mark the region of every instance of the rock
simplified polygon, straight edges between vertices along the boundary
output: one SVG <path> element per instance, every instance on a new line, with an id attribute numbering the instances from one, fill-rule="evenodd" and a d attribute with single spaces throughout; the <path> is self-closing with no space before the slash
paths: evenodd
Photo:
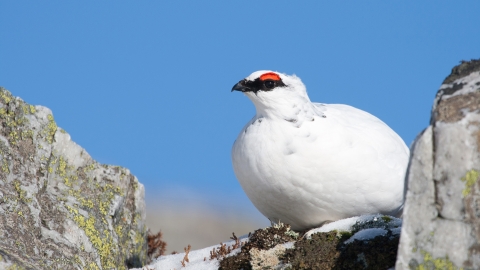
<path id="1" fill-rule="evenodd" d="M 161 256 L 144 268 L 155 270 L 172 269 L 219 270 L 294 269 L 386 269 L 394 266 L 395 262 L 402 220 L 394 217 L 378 215 L 368 215 L 336 221 L 302 234 L 292 231 L 288 225 L 279 224 L 263 229 L 259 229 L 247 236 L 237 237 L 233 235 L 232 240 L 218 245 L 184 253 Z"/>
<path id="2" fill-rule="evenodd" d="M 407 177 L 408 188 L 403 216 L 404 220 L 396 265 L 396 269 L 480 269 L 480 74 L 480 60 L 473 60 L 454 67 L 451 74 L 444 81 L 435 98 L 430 125 L 417 138 L 412 146 L 411 157 Z"/>
<path id="3" fill-rule="evenodd" d="M 129 267 L 141 267 L 146 261 L 147 246 L 146 241 L 144 187 L 127 169 L 116 166 L 104 165 L 98 163 L 89 156 L 87 152 L 71 140 L 69 135 L 56 125 L 51 111 L 46 107 L 29 105 L 3 88 L 0 88 L 0 256 L 0 268 L 29 269 L 125 269 Z"/>

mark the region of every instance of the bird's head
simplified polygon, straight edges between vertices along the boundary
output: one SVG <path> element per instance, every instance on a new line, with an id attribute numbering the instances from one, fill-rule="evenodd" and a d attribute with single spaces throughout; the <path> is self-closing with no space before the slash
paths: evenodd
<path id="1" fill-rule="evenodd" d="M 248 97 L 251 99 L 258 111 L 273 110 L 280 110 L 284 107 L 290 108 L 295 105 L 310 102 L 306 90 L 305 86 L 297 76 L 293 75 L 292 76 L 277 72 L 265 70 L 261 70 L 253 73 L 233 86 L 232 91 L 241 91 Z"/>

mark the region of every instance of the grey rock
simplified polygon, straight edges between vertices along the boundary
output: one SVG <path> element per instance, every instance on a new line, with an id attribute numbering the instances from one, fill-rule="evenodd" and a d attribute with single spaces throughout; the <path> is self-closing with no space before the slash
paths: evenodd
<path id="1" fill-rule="evenodd" d="M 46 107 L 29 105 L 3 88 L 0 88 L 0 268 L 25 269 L 126 269 L 134 266 L 139 267 L 146 262 L 146 237 L 144 187 L 127 169 L 116 166 L 103 165 L 93 160 L 85 150 L 71 140 L 68 133 L 56 125 L 51 111 Z"/>
<path id="2" fill-rule="evenodd" d="M 471 60 L 453 68 L 452 74 L 447 77 L 437 93 L 432 111 L 431 124 L 417 138 L 412 146 L 411 157 L 407 177 L 408 186 L 404 211 L 404 219 L 396 265 L 396 269 L 416 269 L 420 267 L 424 269 L 480 269 L 480 74 L 480 60 Z"/>

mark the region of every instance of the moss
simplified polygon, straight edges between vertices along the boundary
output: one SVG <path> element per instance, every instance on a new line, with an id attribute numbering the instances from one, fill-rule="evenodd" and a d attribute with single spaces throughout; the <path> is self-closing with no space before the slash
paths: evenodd
<path id="1" fill-rule="evenodd" d="M 294 248 L 287 250 L 281 259 L 285 265 L 290 265 L 290 269 L 385 269 L 394 266 L 398 249 L 399 235 L 393 235 L 389 229 L 386 235 L 381 235 L 367 241 L 363 241 L 355 240 L 348 244 L 343 243 L 348 239 L 358 230 L 377 226 L 382 227 L 386 220 L 378 218 L 368 222 L 363 222 L 355 225 L 357 230 L 351 232 L 339 231 L 333 231 L 325 233 L 317 233 L 312 235 L 311 239 L 303 238 L 296 242 Z"/>
<path id="2" fill-rule="evenodd" d="M 353 233 L 348 231 L 337 231 L 337 236 L 341 241 L 345 241 L 348 240 L 352 235 L 353 237 Z"/>
<path id="3" fill-rule="evenodd" d="M 391 217 L 387 216 L 383 216 L 381 217 L 383 220 L 384 221 L 387 223 L 391 221 L 393 219 Z"/>
<path id="4" fill-rule="evenodd" d="M 292 269 L 331 269 L 335 266 L 340 253 L 340 252 L 337 248 L 341 242 L 337 236 L 337 232 L 333 231 L 326 233 L 317 233 L 312 235 L 311 239 L 303 238 L 295 243 L 295 248 L 287 250 L 281 258 L 283 262 L 291 265 Z"/>
<path id="5" fill-rule="evenodd" d="M 267 250 L 272 248 L 279 244 L 290 242 L 296 239 L 287 233 L 290 229 L 289 225 L 280 224 L 275 226 L 257 230 L 249 237 L 249 240 L 246 244 L 242 246 L 240 253 L 233 256 L 227 257 L 220 261 L 220 270 L 232 270 L 243 269 L 245 270 L 252 269 L 252 265 L 250 263 L 251 257 L 250 250 L 254 248 L 260 250 Z"/>
<path id="6" fill-rule="evenodd" d="M 465 182 L 465 187 L 462 192 L 462 196 L 465 197 L 471 193 L 472 189 L 472 188 L 479 179 L 480 173 L 480 172 L 473 169 L 469 171 L 468 171 L 465 176 L 461 178 L 461 181 Z"/>

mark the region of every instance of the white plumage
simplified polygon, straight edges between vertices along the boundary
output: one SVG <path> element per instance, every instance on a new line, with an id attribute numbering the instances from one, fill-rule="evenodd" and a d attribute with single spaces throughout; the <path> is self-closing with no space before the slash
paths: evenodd
<path id="1" fill-rule="evenodd" d="M 354 216 L 378 213 L 396 216 L 401 215 L 404 199 L 404 181 L 409 155 L 409 150 L 401 138 L 383 122 L 371 114 L 347 105 L 311 103 L 304 85 L 298 77 L 270 71 L 257 71 L 235 85 L 232 90 L 243 91 L 252 101 L 256 108 L 256 115 L 247 123 L 238 136 L 233 146 L 232 157 L 234 171 L 243 189 L 259 211 L 273 222 L 289 223 L 295 231 L 319 226 L 327 221 L 333 221 Z"/>

